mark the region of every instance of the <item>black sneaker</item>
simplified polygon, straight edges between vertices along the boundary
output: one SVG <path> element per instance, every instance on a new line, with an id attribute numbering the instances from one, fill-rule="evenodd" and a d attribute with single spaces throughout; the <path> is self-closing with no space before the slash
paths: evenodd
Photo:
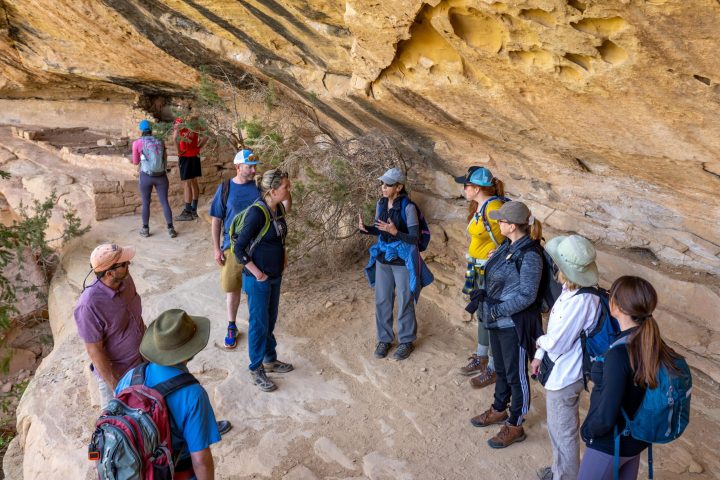
<path id="1" fill-rule="evenodd" d="M 185 210 L 184 209 L 181 213 L 174 218 L 175 221 L 190 221 L 195 219 L 196 218 L 191 211 Z"/>
<path id="2" fill-rule="evenodd" d="M 391 345 L 390 343 L 380 342 L 379 342 L 376 347 L 374 354 L 374 357 L 379 359 L 384 358 L 386 357 L 389 352 Z"/>
<path id="3" fill-rule="evenodd" d="M 414 349 L 414 348 L 412 343 L 403 343 L 398 346 L 393 356 L 394 360 L 403 360 L 408 358 Z"/>
<path id="4" fill-rule="evenodd" d="M 221 421 L 216 421 L 216 424 L 219 432 L 222 437 L 224 435 L 232 429 L 232 425 L 230 421 L 224 420 L 219 420 Z"/>

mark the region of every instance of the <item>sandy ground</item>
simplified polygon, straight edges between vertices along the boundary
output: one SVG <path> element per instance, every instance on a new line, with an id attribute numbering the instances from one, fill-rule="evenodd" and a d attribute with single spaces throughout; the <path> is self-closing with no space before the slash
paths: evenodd
<path id="1" fill-rule="evenodd" d="M 94 385 L 83 371 L 88 362 L 75 332 L 70 313 L 86 271 L 89 253 L 96 244 L 109 240 L 137 246 L 138 253 L 130 269 L 143 299 L 144 320 L 149 324 L 163 309 L 178 308 L 212 319 L 211 343 L 189 365 L 208 391 L 218 418 L 231 419 L 235 428 L 213 447 L 218 479 L 266 478 L 291 480 L 310 479 L 473 479 L 478 478 L 533 479 L 537 468 L 550 464 L 551 453 L 544 420 L 544 397 L 538 385 L 533 386 L 532 405 L 526 424 L 527 440 L 503 450 L 491 450 L 485 443 L 498 430 L 473 428 L 468 420 L 491 404 L 492 389 L 474 390 L 455 370 L 463 364 L 474 343 L 476 325 L 453 318 L 422 297 L 417 307 L 419 328 L 416 350 L 407 361 L 377 360 L 372 357 L 375 341 L 373 292 L 366 283 L 360 264 L 324 272 L 289 270 L 284 281 L 277 332 L 280 359 L 294 363 L 296 370 L 287 374 L 270 374 L 280 387 L 276 392 L 263 393 L 249 383 L 247 347 L 247 305 L 243 296 L 239 318 L 241 336 L 238 349 L 229 352 L 222 347 L 225 328 L 225 305 L 209 239 L 209 225 L 205 219 L 178 224 L 179 237 L 170 240 L 154 215 L 150 223 L 154 235 L 145 240 L 137 236 L 138 218 L 124 217 L 98 223 L 66 256 L 52 290 L 51 315 L 57 346 L 38 371 L 18 411 L 19 430 L 25 432 L 5 464 L 5 472 L 23 472 L 22 478 L 45 478 L 40 472 L 54 471 L 68 478 L 94 478 L 84 454 L 97 410 Z M 713 445 L 703 445 L 702 438 L 717 438 L 718 401 L 714 387 L 700 392 L 689 433 L 673 445 L 656 448 L 657 478 L 710 479 L 718 464 Z M 78 411 L 79 415 L 59 417 L 46 409 L 48 395 L 56 402 L 58 411 Z M 698 464 L 705 468 L 705 474 L 678 473 Z"/>

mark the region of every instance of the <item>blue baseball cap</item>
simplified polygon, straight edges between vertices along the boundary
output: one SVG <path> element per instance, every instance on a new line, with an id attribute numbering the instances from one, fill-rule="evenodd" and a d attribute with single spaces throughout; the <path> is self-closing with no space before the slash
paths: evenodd
<path id="1" fill-rule="evenodd" d="M 471 184 L 479 186 L 488 187 L 493 186 L 492 179 L 493 181 L 493 175 L 491 171 L 485 167 L 473 166 L 472 165 L 464 176 L 455 177 L 456 183 L 467 184 Z"/>
<path id="2" fill-rule="evenodd" d="M 241 150 L 235 155 L 233 163 L 236 165 L 246 164 L 244 165 L 256 165 L 260 162 L 252 151 L 248 149 Z"/>
<path id="3" fill-rule="evenodd" d="M 152 131 L 152 126 L 150 122 L 145 119 L 139 122 L 139 130 L 144 132 L 145 131 Z"/>

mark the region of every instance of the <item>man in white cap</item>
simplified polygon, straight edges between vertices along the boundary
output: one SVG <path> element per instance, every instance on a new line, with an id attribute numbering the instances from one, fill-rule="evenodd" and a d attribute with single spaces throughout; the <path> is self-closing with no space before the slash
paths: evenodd
<path id="1" fill-rule="evenodd" d="M 145 328 L 142 316 L 142 304 L 129 271 L 130 262 L 136 253 L 133 247 L 121 247 L 116 244 L 104 244 L 95 248 L 90 257 L 91 268 L 98 280 L 83 290 L 76 306 L 74 316 L 79 335 L 83 341 L 91 362 L 90 366 L 98 381 L 101 409 L 113 398 L 113 392 L 119 380 L 125 372 L 142 362 L 139 347 Z"/>
<path id="2" fill-rule="evenodd" d="M 233 161 L 236 171 L 236 176 L 221 183 L 218 187 L 210 207 L 210 215 L 212 219 L 212 237 L 215 261 L 221 268 L 221 287 L 226 293 L 228 326 L 224 344 L 227 349 L 235 349 L 237 345 L 238 330 L 236 324 L 236 320 L 240 302 L 242 287 L 242 273 L 244 265 L 240 264 L 230 250 L 230 243 L 229 230 L 235 216 L 244 210 L 260 197 L 260 192 L 255 182 L 256 167 L 260 162 L 256 155 L 250 149 L 242 149 L 235 156 Z M 291 198 L 283 203 L 286 213 L 291 209 Z"/>

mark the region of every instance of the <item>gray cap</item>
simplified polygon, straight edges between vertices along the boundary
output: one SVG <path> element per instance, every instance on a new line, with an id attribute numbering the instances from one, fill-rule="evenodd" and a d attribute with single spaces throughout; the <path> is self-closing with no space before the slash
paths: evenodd
<path id="1" fill-rule="evenodd" d="M 487 214 L 490 218 L 497 221 L 502 220 L 511 223 L 521 225 L 529 224 L 531 213 L 528 207 L 524 203 L 517 201 L 512 201 L 504 204 L 500 209 L 491 211 Z"/>
<path id="2" fill-rule="evenodd" d="M 382 182 L 386 184 L 391 185 L 398 183 L 405 184 L 406 178 L 404 174 L 397 168 L 391 168 L 384 173 L 379 179 Z"/>

